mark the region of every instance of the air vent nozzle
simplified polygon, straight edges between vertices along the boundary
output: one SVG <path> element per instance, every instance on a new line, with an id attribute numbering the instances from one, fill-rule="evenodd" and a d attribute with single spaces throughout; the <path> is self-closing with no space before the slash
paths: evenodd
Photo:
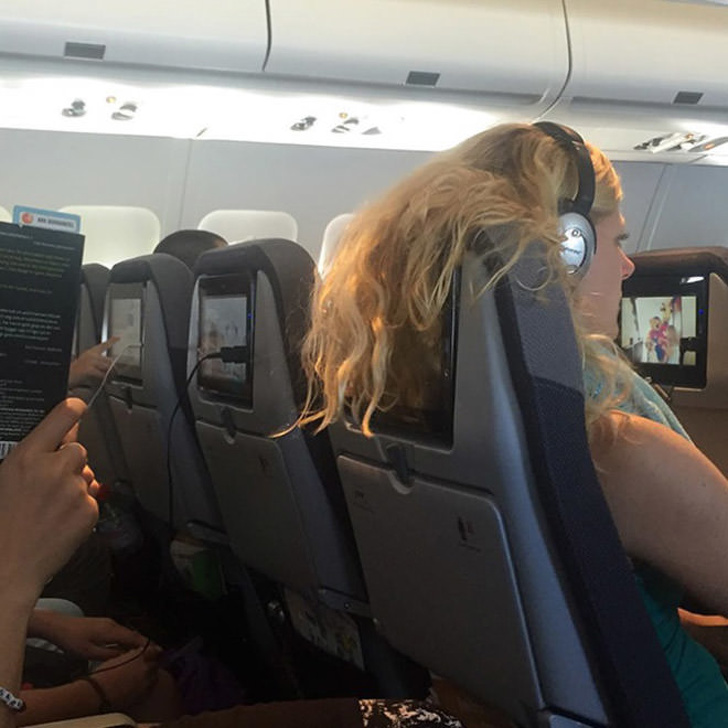
<path id="1" fill-rule="evenodd" d="M 98 44 L 78 42 L 66 42 L 64 49 L 64 57 L 69 58 L 89 60 L 103 60 L 105 55 L 106 48 L 106 44 Z"/>

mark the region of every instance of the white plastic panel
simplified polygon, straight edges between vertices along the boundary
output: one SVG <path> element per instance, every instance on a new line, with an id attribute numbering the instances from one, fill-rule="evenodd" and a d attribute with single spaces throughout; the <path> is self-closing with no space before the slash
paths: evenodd
<path id="1" fill-rule="evenodd" d="M 280 74 L 402 86 L 411 72 L 440 74 L 435 89 L 503 93 L 526 102 L 554 96 L 565 81 L 568 70 L 567 38 L 561 0 L 478 0 L 307 0 L 270 0 L 272 36 L 272 49 L 265 71 Z"/>
<path id="2" fill-rule="evenodd" d="M 4 207 L 0 207 L 0 222 L 10 222 L 12 219 L 11 213 L 6 209 Z"/>
<path id="3" fill-rule="evenodd" d="M 205 215 L 198 225 L 198 229 L 213 232 L 222 237 L 230 243 L 244 242 L 249 240 L 269 238 L 283 238 L 293 241 L 297 241 L 298 229 L 297 222 L 293 216 L 283 211 L 251 210 L 215 210 Z"/>
<path id="4" fill-rule="evenodd" d="M 343 213 L 332 219 L 327 225 L 324 232 L 321 250 L 318 261 L 318 265 L 319 273 L 323 276 L 328 270 L 332 262 L 342 236 L 347 226 L 354 216 L 354 213 Z"/>
<path id="5" fill-rule="evenodd" d="M 110 268 L 116 263 L 137 256 L 150 254 L 160 239 L 160 221 L 151 210 L 140 207 L 82 205 L 62 207 L 61 211 L 81 215 L 81 233 L 85 236 L 84 263 L 100 263 Z"/>
<path id="6" fill-rule="evenodd" d="M 267 48 L 267 22 L 264 0 L 208 0 L 203 3 L 192 0 L 117 0 L 76 0 L 60 3 L 55 0 L 3 0 L 0 21 L 0 46 L 4 53 L 62 58 L 66 42 L 98 44 L 107 46 L 103 61 L 165 66 L 243 71 L 261 71 Z"/>
<path id="7" fill-rule="evenodd" d="M 728 106 L 728 86 L 725 82 L 725 70 L 728 63 L 728 7 L 664 0 L 565 0 L 572 42 L 573 67 L 572 75 L 566 91 L 567 96 L 625 101 L 642 104 L 649 103 L 672 105 L 677 93 L 681 91 L 703 93 L 698 106 Z M 691 104 L 679 105 L 689 110 Z"/>

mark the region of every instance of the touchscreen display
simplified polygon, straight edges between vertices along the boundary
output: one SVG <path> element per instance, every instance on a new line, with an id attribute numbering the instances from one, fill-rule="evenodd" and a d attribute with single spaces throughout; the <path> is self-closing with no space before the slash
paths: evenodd
<path id="1" fill-rule="evenodd" d="M 700 389 L 706 387 L 708 340 L 708 275 L 679 276 L 657 275 L 636 275 L 624 281 L 620 315 L 620 331 L 617 342 L 642 376 L 648 378 L 656 384 Z"/>
<path id="2" fill-rule="evenodd" d="M 119 357 L 116 366 L 116 371 L 120 376 L 141 379 L 142 347 L 142 302 L 140 298 L 120 298 L 110 299 L 110 312 L 108 324 L 108 334 L 119 339 L 111 348 L 109 354 L 113 358 Z"/>
<path id="3" fill-rule="evenodd" d="M 201 298 L 200 325 L 200 343 L 199 348 L 201 356 L 218 352 L 224 347 L 239 347 L 247 345 L 247 318 L 248 306 L 247 297 L 243 295 L 206 295 Z M 208 387 L 231 393 L 241 389 L 247 378 L 247 362 L 226 363 L 217 358 L 201 363 L 200 376 Z"/>
<path id="4" fill-rule="evenodd" d="M 696 339 L 697 333 L 697 296 L 677 296 L 667 297 L 651 296 L 643 297 L 623 298 L 621 316 L 621 339 L 620 344 L 625 351 L 630 352 L 634 364 L 647 363 L 692 366 L 696 365 L 695 350 L 691 351 L 680 343 Z"/>
<path id="5" fill-rule="evenodd" d="M 252 406 L 252 382 L 253 290 L 252 281 L 246 276 L 222 276 L 199 279 L 198 357 L 234 350 L 236 361 L 223 361 L 219 358 L 208 359 L 200 364 L 197 381 L 201 389 L 221 399 L 231 398 L 248 406 Z"/>

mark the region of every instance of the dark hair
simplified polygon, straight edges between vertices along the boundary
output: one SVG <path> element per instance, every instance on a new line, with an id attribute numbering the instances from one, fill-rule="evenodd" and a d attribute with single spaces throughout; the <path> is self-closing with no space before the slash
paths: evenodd
<path id="1" fill-rule="evenodd" d="M 225 247 L 229 244 L 225 239 L 218 235 L 208 231 L 191 229 L 176 231 L 165 237 L 154 249 L 153 253 L 165 253 L 176 257 L 192 269 L 198 257 L 203 253 L 209 250 Z"/>

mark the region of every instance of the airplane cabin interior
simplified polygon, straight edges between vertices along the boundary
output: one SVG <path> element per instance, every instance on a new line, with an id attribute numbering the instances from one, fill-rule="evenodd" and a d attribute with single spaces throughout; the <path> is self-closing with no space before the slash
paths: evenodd
<path id="1" fill-rule="evenodd" d="M 73 357 L 114 336 L 108 380 L 75 385 L 71 393 L 91 403 L 78 434 L 104 492 L 96 535 L 109 549 L 113 572 L 105 613 L 169 648 L 170 664 L 195 664 L 208 694 L 197 701 L 200 710 L 263 702 L 342 697 L 423 700 L 434 691 L 468 728 L 686 727 L 691 725 L 640 598 L 591 460 L 585 426 L 580 352 L 563 290 L 540 279 L 544 253 L 540 248 L 484 294 L 483 264 L 467 255 L 442 313 L 438 378 L 429 381 L 425 405 L 388 408 L 376 415 L 370 439 L 350 416 L 321 432 L 295 425 L 308 393 L 300 356 L 312 294 L 355 213 L 434 154 L 500 122 L 553 121 L 575 129 L 609 156 L 622 180 L 628 252 L 636 270 L 623 284 L 617 343 L 636 371 L 655 387 L 701 450 L 728 476 L 728 205 L 728 4 L 723 0 L 368 0 L 106 1 L 0 0 L 0 223 L 11 223 L 15 206 L 26 205 L 78 216 L 85 241 Z M 230 245 L 203 253 L 193 268 L 154 248 L 177 230 L 209 231 Z M 2 309 L 12 307 L 11 294 L 0 291 Z"/>

